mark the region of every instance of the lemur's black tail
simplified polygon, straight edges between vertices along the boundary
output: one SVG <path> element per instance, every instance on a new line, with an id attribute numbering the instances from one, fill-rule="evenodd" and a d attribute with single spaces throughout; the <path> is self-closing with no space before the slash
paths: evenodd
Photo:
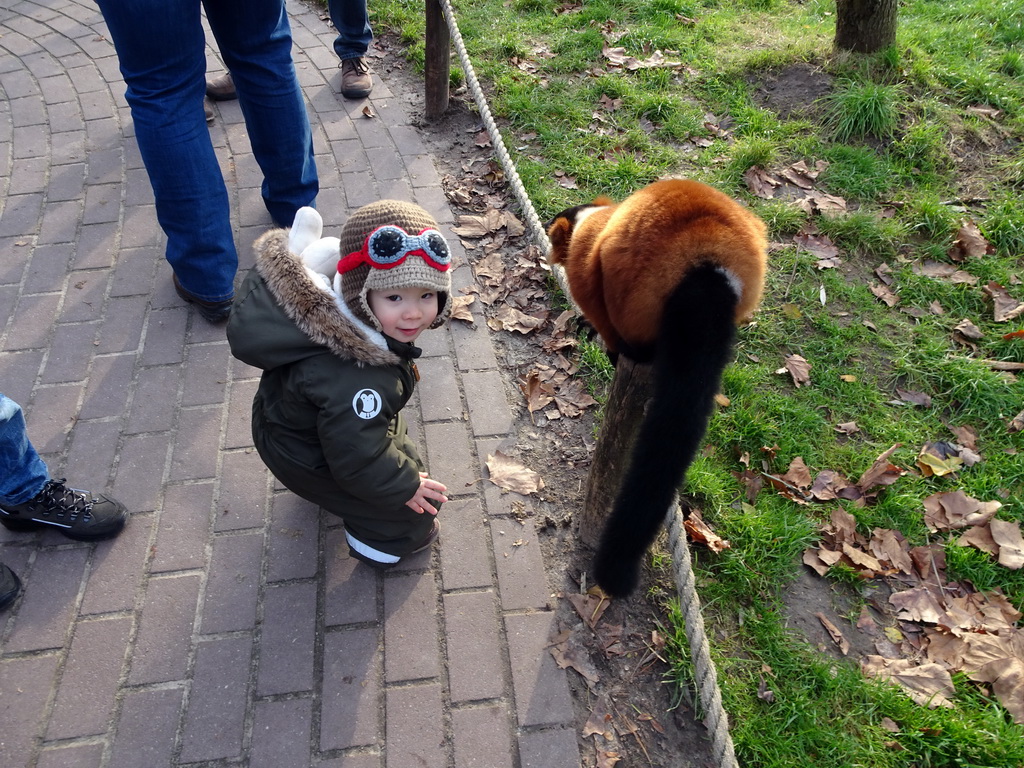
<path id="1" fill-rule="evenodd" d="M 708 263 L 689 271 L 667 300 L 653 363 L 653 394 L 638 432 L 630 464 L 605 527 L 595 561 L 594 574 L 597 583 L 612 597 L 625 597 L 636 588 L 643 554 L 656 537 L 674 496 L 701 444 L 713 407 L 722 372 L 731 359 L 734 337 L 737 296 L 724 273 Z"/>

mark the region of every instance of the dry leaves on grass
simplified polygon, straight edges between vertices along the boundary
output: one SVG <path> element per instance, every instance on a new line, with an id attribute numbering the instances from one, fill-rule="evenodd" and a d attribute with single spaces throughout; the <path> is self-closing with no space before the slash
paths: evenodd
<path id="1" fill-rule="evenodd" d="M 993 317 L 996 322 L 1008 322 L 1024 314 L 1024 303 L 1017 300 L 1010 295 L 1006 288 L 993 281 L 984 286 L 983 290 L 993 303 Z"/>
<path id="2" fill-rule="evenodd" d="M 912 548 L 898 531 L 876 528 L 869 536 L 858 532 L 855 518 L 843 509 L 833 510 L 829 523 L 822 527 L 819 547 L 806 550 L 802 561 L 822 576 L 836 563 L 852 569 L 863 578 L 888 578 L 901 587 L 888 597 L 896 621 L 879 637 L 872 621 L 858 623 L 857 628 L 874 636 L 879 655 L 869 655 L 862 660 L 863 673 L 892 681 L 903 687 L 914 700 L 930 706 L 947 706 L 952 693 L 951 673 L 964 672 L 972 680 L 992 684 L 993 693 L 1018 723 L 1024 723 L 1024 635 L 1015 625 L 1022 616 L 998 589 L 978 592 L 968 583 L 948 582 L 942 541 Z M 933 532 L 967 529 L 957 541 L 958 545 L 975 547 L 992 555 L 1006 568 L 1024 568 L 1024 544 L 1019 523 L 994 519 L 1001 502 L 983 502 L 956 491 L 934 494 L 924 501 L 926 523 Z M 848 645 L 841 631 L 826 627 L 844 654 Z"/>

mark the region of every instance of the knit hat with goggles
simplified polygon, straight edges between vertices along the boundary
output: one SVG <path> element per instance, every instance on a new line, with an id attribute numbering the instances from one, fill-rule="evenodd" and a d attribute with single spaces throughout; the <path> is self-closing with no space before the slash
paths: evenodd
<path id="1" fill-rule="evenodd" d="M 340 250 L 342 257 L 338 263 L 337 271 L 341 278 L 343 296 L 349 307 L 365 322 L 380 331 L 382 327 L 370 309 L 366 297 L 369 290 L 386 291 L 410 287 L 420 287 L 437 292 L 439 314 L 430 327 L 439 327 L 448 319 L 451 308 L 450 250 L 435 221 L 425 210 L 415 204 L 392 200 L 382 200 L 362 207 L 355 211 L 345 224 L 340 237 Z"/>

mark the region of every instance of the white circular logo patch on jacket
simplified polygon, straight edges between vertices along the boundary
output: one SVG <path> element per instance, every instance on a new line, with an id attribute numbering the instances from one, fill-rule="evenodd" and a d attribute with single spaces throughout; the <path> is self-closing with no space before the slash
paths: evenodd
<path id="1" fill-rule="evenodd" d="M 363 389 L 355 394 L 352 402 L 352 406 L 358 417 L 362 419 L 371 419 L 380 413 L 382 406 L 382 400 L 379 394 L 375 391 L 371 389 Z"/>

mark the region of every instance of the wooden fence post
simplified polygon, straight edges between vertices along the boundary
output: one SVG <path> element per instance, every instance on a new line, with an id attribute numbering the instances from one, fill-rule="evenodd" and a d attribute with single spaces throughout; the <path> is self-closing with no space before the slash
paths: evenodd
<path id="1" fill-rule="evenodd" d="M 619 356 L 605 409 L 604 419 L 588 476 L 585 500 L 579 520 L 578 534 L 583 542 L 591 547 L 596 547 L 628 464 L 634 440 L 652 391 L 652 369 L 650 365 L 639 365 L 623 356 Z"/>
<path id="2" fill-rule="evenodd" d="M 436 0 L 426 0 L 425 7 L 426 14 L 425 45 L 425 115 L 428 120 L 436 120 L 447 110 L 449 103 L 450 55 L 451 34 L 446 22 L 440 3 Z"/>

